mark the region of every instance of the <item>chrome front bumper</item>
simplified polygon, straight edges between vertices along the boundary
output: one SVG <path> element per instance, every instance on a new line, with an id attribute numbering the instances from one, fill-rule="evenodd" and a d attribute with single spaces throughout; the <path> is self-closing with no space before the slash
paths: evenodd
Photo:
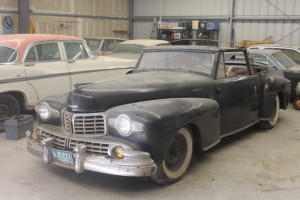
<path id="1" fill-rule="evenodd" d="M 39 142 L 36 140 L 28 138 L 27 147 L 28 151 L 32 154 L 39 157 L 43 158 L 44 163 L 49 164 L 53 164 L 62 167 L 70 169 L 75 170 L 76 173 L 82 173 L 86 170 L 109 174 L 124 176 L 128 176 L 139 177 L 149 176 L 155 173 L 157 167 L 153 160 L 150 158 L 150 154 L 146 152 L 130 150 L 126 149 L 124 154 L 124 158 L 120 159 L 113 158 L 108 156 L 102 156 L 98 155 L 90 154 L 86 152 L 86 146 L 81 144 L 75 146 L 72 153 L 74 160 L 74 165 L 70 165 L 61 163 L 53 160 L 51 149 L 53 149 L 53 139 L 47 138 Z"/>

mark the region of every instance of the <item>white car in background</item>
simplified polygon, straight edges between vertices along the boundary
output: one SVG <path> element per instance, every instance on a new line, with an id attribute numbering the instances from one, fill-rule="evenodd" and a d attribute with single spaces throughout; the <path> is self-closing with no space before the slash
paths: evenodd
<path id="1" fill-rule="evenodd" d="M 147 47 L 156 46 L 167 45 L 171 45 L 171 43 L 167 41 L 163 40 L 145 39 L 138 39 L 134 40 L 128 40 L 123 42 L 116 46 L 116 47 L 113 51 L 109 56 L 124 58 L 137 61 L 143 48 Z"/>
<path id="2" fill-rule="evenodd" d="M 277 44 L 259 44 L 261 45 L 256 45 L 248 48 L 251 49 L 265 49 L 280 50 L 295 62 L 298 64 L 300 64 L 300 46 L 281 46 Z"/>
<path id="3" fill-rule="evenodd" d="M 120 75 L 124 75 L 134 67 L 135 62 L 118 58 L 105 56 L 97 57 L 89 49 L 84 40 L 76 37 L 55 35 L 39 34 L 14 34 L 10 35 L 4 35 L 0 36 L 0 130 L 4 121 L 12 116 L 17 115 L 22 111 L 27 110 L 32 110 L 40 99 L 50 95 L 67 92 L 73 89 L 73 85 L 82 83 L 93 82 L 105 78 Z"/>
<path id="4" fill-rule="evenodd" d="M 83 38 L 85 39 L 87 44 L 92 51 L 97 55 L 103 55 L 110 54 L 116 46 L 120 43 L 124 41 L 126 41 L 126 39 L 119 38 L 103 37 L 90 37 L 88 38 Z"/>

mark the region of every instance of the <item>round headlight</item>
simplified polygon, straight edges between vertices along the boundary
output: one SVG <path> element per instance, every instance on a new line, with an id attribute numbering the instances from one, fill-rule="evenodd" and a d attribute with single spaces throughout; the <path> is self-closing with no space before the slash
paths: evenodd
<path id="1" fill-rule="evenodd" d="M 127 136 L 131 134 L 132 126 L 132 125 L 131 121 L 129 117 L 125 115 L 119 115 L 116 120 L 115 123 L 115 127 L 120 134 L 124 136 Z"/>
<path id="2" fill-rule="evenodd" d="M 42 103 L 40 104 L 36 107 L 36 111 L 42 120 L 47 120 L 49 119 L 51 114 L 49 105 L 46 103 Z"/>

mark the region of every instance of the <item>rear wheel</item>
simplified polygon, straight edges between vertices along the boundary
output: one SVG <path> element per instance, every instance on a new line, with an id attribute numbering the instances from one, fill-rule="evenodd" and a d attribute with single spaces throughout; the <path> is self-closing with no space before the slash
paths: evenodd
<path id="1" fill-rule="evenodd" d="M 300 97 L 296 97 L 293 101 L 293 105 L 294 109 L 299 110 L 300 110 Z"/>
<path id="2" fill-rule="evenodd" d="M 263 120 L 259 122 L 260 127 L 267 130 L 268 129 L 269 129 L 273 128 L 276 124 L 278 120 L 279 112 L 279 99 L 278 95 L 277 95 L 274 100 L 271 106 L 272 111 L 272 115 L 271 119 L 267 120 Z"/>
<path id="3" fill-rule="evenodd" d="M 18 102 L 12 95 L 7 94 L 3 94 L 1 95 L 0 96 L 0 131 L 4 131 L 4 124 L 5 120 L 13 116 L 21 114 L 20 113 L 20 106 Z"/>
<path id="4" fill-rule="evenodd" d="M 157 172 L 151 176 L 151 179 L 158 184 L 165 185 L 173 183 L 181 179 L 187 170 L 190 163 L 192 157 L 193 147 L 193 141 L 191 131 L 186 127 L 182 127 L 177 133 L 173 142 L 170 146 L 166 156 L 162 162 L 157 165 Z"/>

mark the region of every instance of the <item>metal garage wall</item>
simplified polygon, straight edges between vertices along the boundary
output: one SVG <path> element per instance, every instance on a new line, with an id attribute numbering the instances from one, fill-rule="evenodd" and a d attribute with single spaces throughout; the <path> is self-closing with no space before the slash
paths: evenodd
<path id="1" fill-rule="evenodd" d="M 236 0 L 235 11 L 235 20 L 234 24 L 235 32 L 235 40 L 240 41 L 244 39 L 257 40 L 261 40 L 271 35 L 273 39 L 277 44 L 294 45 L 299 45 L 300 43 L 300 0 L 250 0 Z"/>
<path id="2" fill-rule="evenodd" d="M 228 41 L 232 40 L 238 42 L 245 40 L 262 40 L 272 35 L 274 41 L 280 44 L 293 45 L 300 45 L 300 0 L 187 0 L 183 1 L 179 0 L 134 0 L 134 38 L 149 38 L 151 31 L 153 18 L 161 16 L 164 21 L 175 22 L 190 21 L 193 19 L 202 19 L 208 21 L 220 21 L 220 26 L 219 39 L 223 41 Z M 227 46 L 224 42 L 221 46 Z M 233 35 L 230 33 L 233 28 Z"/>
<path id="3" fill-rule="evenodd" d="M 136 20 L 134 20 L 134 28 L 133 32 L 134 38 L 150 38 L 151 31 L 154 17 L 158 17 L 162 16 L 162 21 L 175 22 L 190 22 L 194 19 L 204 20 L 209 21 L 219 21 L 220 23 L 219 39 L 221 40 L 228 41 L 228 25 L 227 27 L 228 14 L 230 9 L 230 0 L 184 0 L 186 1 L 178 0 L 153 0 L 149 1 L 145 0 L 134 0 L 134 15 Z"/>
<path id="4" fill-rule="evenodd" d="M 4 33 L 5 31 L 4 32 L 5 27 L 3 25 L 3 20 L 5 16 L 8 16 L 12 18 L 13 22 L 12 32 L 17 34 L 19 25 L 18 22 L 18 13 L 17 15 L 18 7 L 18 0 L 1 0 L 0 5 L 0 34 Z"/>
<path id="5" fill-rule="evenodd" d="M 34 25 L 36 33 L 46 33 L 55 34 L 72 35 L 82 37 L 102 36 L 128 38 L 129 36 L 129 0 L 42 0 L 29 0 L 31 13 L 30 14 L 30 18 Z M 2 19 L 6 14 L 17 16 L 18 4 L 18 0 L 1 0 L 0 5 L 0 15 Z M 15 27 L 17 27 L 18 20 L 14 18 Z M 14 29 L 14 33 L 18 33 L 18 28 Z M 2 26 L 0 32 L 3 33 Z"/>

